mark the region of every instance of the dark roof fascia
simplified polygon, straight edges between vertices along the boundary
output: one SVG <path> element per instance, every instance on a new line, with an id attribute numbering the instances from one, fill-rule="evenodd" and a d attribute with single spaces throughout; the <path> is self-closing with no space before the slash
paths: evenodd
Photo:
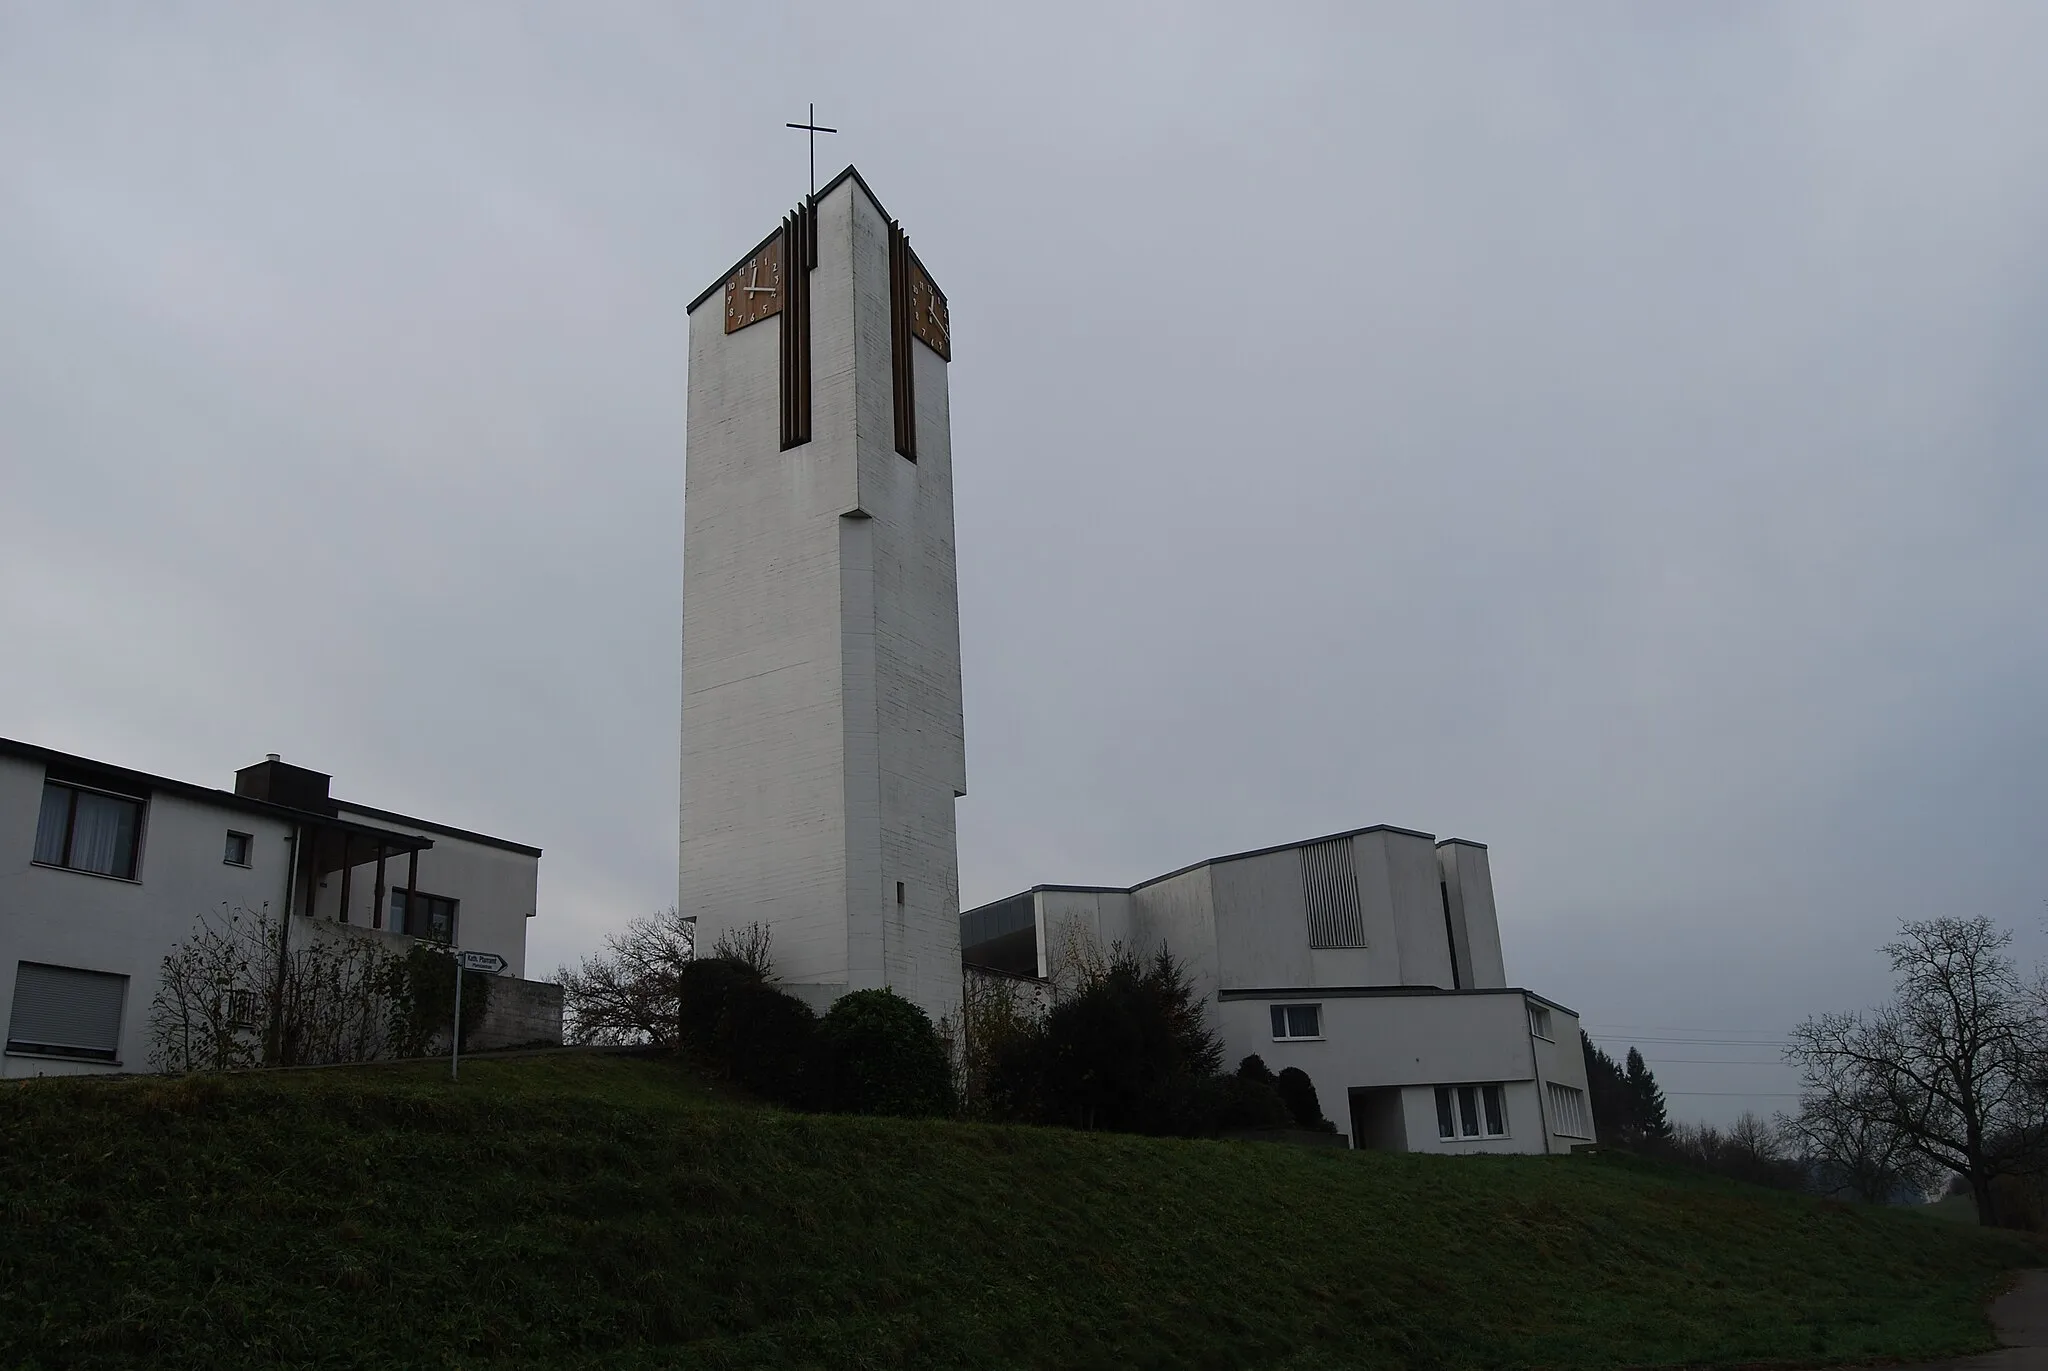
<path id="1" fill-rule="evenodd" d="M 686 315 L 692 313 L 721 288 L 737 269 L 769 245 L 782 230 L 780 225 L 739 258 L 709 286 L 690 302 L 686 309 Z M 885 219 L 889 217 L 887 211 L 854 166 L 850 164 L 810 198 L 810 203 L 820 203 L 841 184 L 849 179 L 865 193 L 877 210 Z"/>
<path id="2" fill-rule="evenodd" d="M 1519 987 L 1445 989 L 1440 987 L 1398 985 L 1394 986 L 1326 986 L 1251 988 L 1231 987 L 1218 990 L 1218 1000 L 1276 999 L 1438 997 L 1517 995 L 1533 1000 L 1562 1013 L 1577 1017 L 1576 1011 L 1535 992 Z"/>
<path id="3" fill-rule="evenodd" d="M 290 807 L 50 749 L 0 737 L 0 755 L 91 773 L 97 772 L 125 784 L 161 791 L 215 806 L 385 839 L 407 851 L 420 843 L 419 835 L 405 834 L 347 820 L 326 812 Z M 433 846 L 431 839 L 425 841 L 425 848 Z"/>
<path id="4" fill-rule="evenodd" d="M 452 837 L 536 858 L 543 856 L 540 848 L 376 808 L 344 800 L 335 800 L 337 807 L 357 813 L 371 816 L 388 823 L 414 826 Z"/>
<path id="5" fill-rule="evenodd" d="M 1435 845 L 1440 848 L 1449 845 L 1457 845 L 1486 850 L 1487 844 L 1473 840 L 1451 837 L 1438 840 Z"/>

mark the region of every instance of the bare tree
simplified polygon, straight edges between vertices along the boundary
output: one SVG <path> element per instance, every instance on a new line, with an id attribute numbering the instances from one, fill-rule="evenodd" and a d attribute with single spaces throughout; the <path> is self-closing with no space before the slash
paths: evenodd
<path id="1" fill-rule="evenodd" d="M 675 1045 L 678 1029 L 680 972 L 695 956 L 695 922 L 671 909 L 632 921 L 623 932 L 607 937 L 604 951 L 584 959 L 578 968 L 561 967 L 556 976 L 563 989 L 566 1040 L 578 1043 Z"/>
<path id="2" fill-rule="evenodd" d="M 388 1053 L 395 960 L 372 935 L 340 927 L 321 929 L 299 947 L 287 947 L 282 919 L 266 906 L 253 910 L 225 905 L 199 919 L 191 933 L 165 956 L 149 1011 L 149 1055 L 158 1070 L 178 1072 L 231 1070 L 262 1065 L 308 1065 L 374 1060 Z"/>
<path id="3" fill-rule="evenodd" d="M 1894 1001 L 1866 1015 L 1834 1014 L 1810 1019 L 1795 1028 L 1787 1057 L 1804 1071 L 1801 1115 L 1816 1132 L 1863 1128 L 1877 1141 L 1893 1133 L 1903 1150 L 1966 1179 L 1981 1224 L 1996 1222 L 1993 1181 L 2027 1168 L 2044 1140 L 2042 1097 L 2044 1063 L 2048 1063 L 2041 1018 L 2006 951 L 2013 935 L 1981 917 L 1905 922 L 1899 938 L 1883 947 L 1894 974 Z"/>
<path id="4" fill-rule="evenodd" d="M 715 957 L 739 962 L 750 967 L 765 980 L 774 980 L 770 929 L 757 920 L 743 926 L 726 929 L 714 942 L 711 954 Z"/>
<path id="5" fill-rule="evenodd" d="M 1811 1166 L 1810 1184 L 1817 1194 L 1880 1203 L 1891 1202 L 1903 1194 L 1924 1194 L 1932 1188 L 1941 1170 L 1910 1145 L 1909 1140 L 1878 1102 L 1866 1098 L 1860 1070 L 1843 1057 L 1808 1065 L 1808 1086 L 1799 1113 L 1779 1118 L 1781 1133 L 1803 1153 Z M 1835 1077 L 1819 1089 L 1812 1086 L 1815 1071 Z"/>

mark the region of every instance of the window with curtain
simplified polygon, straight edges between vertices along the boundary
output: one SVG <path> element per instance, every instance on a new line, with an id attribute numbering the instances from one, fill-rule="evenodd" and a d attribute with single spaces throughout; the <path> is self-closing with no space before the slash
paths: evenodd
<path id="1" fill-rule="evenodd" d="M 49 780 L 44 788 L 33 859 L 35 863 L 125 879 L 135 879 L 143 801 Z"/>

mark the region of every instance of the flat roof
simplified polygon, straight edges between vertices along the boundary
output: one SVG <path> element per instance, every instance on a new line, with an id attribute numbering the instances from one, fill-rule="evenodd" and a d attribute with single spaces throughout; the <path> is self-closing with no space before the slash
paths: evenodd
<path id="1" fill-rule="evenodd" d="M 1436 840 L 1435 835 L 1388 824 L 1375 824 L 1313 838 L 1284 843 L 1203 859 L 1128 887 L 1048 883 L 1035 885 L 1027 890 L 963 911 L 961 917 L 1023 896 L 1045 891 L 1104 894 L 1131 894 L 1142 888 L 1189 873 L 1202 867 L 1246 859 L 1376 832 L 1388 832 L 1433 841 L 1439 847 L 1450 844 L 1484 848 L 1484 844 L 1453 838 Z"/>
<path id="2" fill-rule="evenodd" d="M 287 806 L 55 750 L 12 739 L 0 738 L 0 754 L 84 773 L 96 773 L 115 782 L 158 790 L 216 806 L 298 821 L 315 820 L 330 827 L 417 844 L 420 837 L 343 818 L 331 813 Z M 335 807 L 386 822 L 405 824 L 538 857 L 541 849 L 336 799 Z"/>

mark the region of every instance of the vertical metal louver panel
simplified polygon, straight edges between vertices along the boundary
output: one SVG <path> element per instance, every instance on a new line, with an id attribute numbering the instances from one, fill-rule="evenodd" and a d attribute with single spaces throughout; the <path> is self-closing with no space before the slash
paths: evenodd
<path id="1" fill-rule="evenodd" d="M 8 1049 L 110 1061 L 116 1059 L 127 976 L 25 962 L 18 964 L 8 1036 Z"/>
<path id="2" fill-rule="evenodd" d="M 1366 947 L 1359 891 L 1351 841 L 1347 838 L 1311 844 L 1300 848 L 1304 899 L 1310 947 L 1320 949 Z"/>

